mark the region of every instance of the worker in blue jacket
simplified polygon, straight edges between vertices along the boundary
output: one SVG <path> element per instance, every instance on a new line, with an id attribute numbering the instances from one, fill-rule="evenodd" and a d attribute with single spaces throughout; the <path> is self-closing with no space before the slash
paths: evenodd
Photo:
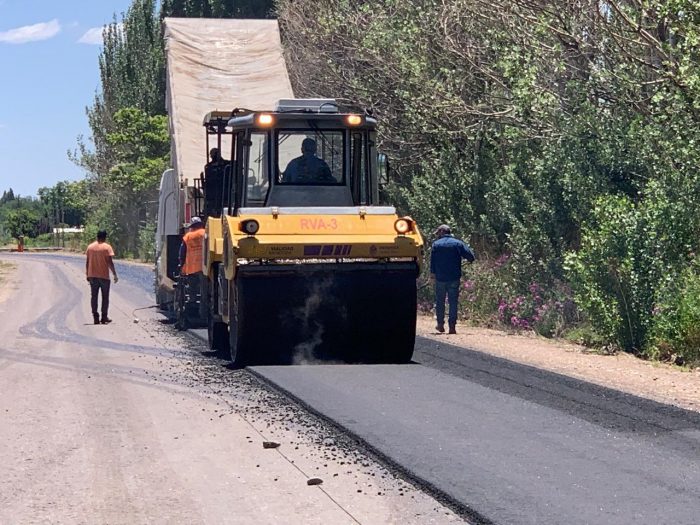
<path id="1" fill-rule="evenodd" d="M 475 261 L 475 255 L 472 249 L 464 242 L 454 237 L 449 226 L 445 224 L 438 227 L 434 233 L 437 238 L 432 244 L 430 270 L 435 287 L 436 312 L 437 324 L 436 328 L 438 332 L 444 333 L 445 301 L 446 296 L 449 303 L 449 312 L 448 316 L 449 334 L 456 334 L 456 327 L 460 281 L 462 275 L 461 260 L 465 259 L 470 262 Z"/>

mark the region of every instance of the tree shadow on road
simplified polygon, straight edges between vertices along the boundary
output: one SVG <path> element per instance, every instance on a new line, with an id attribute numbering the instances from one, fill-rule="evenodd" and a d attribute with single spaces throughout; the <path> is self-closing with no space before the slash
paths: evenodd
<path id="1" fill-rule="evenodd" d="M 689 449 L 697 456 L 700 451 L 700 434 L 692 436 L 687 431 L 700 431 L 700 413 L 665 404 L 527 365 L 518 363 L 473 350 L 419 337 L 416 341 L 415 362 L 470 381 L 490 389 L 560 411 L 613 431 L 662 437 L 664 445 L 688 453 Z"/>

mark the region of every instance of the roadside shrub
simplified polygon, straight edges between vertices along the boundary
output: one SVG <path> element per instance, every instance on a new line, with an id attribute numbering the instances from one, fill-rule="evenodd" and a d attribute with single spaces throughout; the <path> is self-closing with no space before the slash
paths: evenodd
<path id="1" fill-rule="evenodd" d="M 477 325 L 489 327 L 497 327 L 500 323 L 498 307 L 505 295 L 509 295 L 514 291 L 515 280 L 510 267 L 510 255 L 504 254 L 493 260 L 479 260 L 468 267 L 461 285 L 459 305 L 460 317 Z"/>
<path id="2" fill-rule="evenodd" d="M 609 346 L 606 338 L 597 333 L 592 325 L 586 321 L 582 321 L 567 329 L 562 333 L 562 337 L 572 343 L 588 347 L 596 350 L 602 353 L 610 354 L 615 353 L 615 348 Z"/>
<path id="3" fill-rule="evenodd" d="M 653 309 L 654 325 L 648 355 L 652 358 L 683 364 L 700 365 L 700 260 L 696 258 L 690 267 L 685 270 L 677 283 L 667 288 L 662 295 L 662 299 Z"/>
<path id="4" fill-rule="evenodd" d="M 637 226 L 637 218 L 634 213 L 632 203 L 625 197 L 602 198 L 594 210 L 593 224 L 584 229 L 581 249 L 576 253 L 570 253 L 566 260 L 566 265 L 573 288 L 577 304 L 585 311 L 593 324 L 608 341 L 626 350 L 640 349 L 643 338 L 643 332 L 639 316 L 639 310 L 632 307 L 635 302 L 633 298 L 634 285 L 638 280 L 633 267 L 633 234 Z"/>
<path id="5" fill-rule="evenodd" d="M 47 247 L 51 247 L 55 245 L 55 241 L 53 233 L 43 233 L 45 234 L 40 234 L 32 238 L 25 239 L 25 246 L 30 247 L 40 247 L 44 248 Z"/>
<path id="6" fill-rule="evenodd" d="M 509 254 L 503 254 L 494 260 L 478 260 L 466 268 L 462 279 L 459 300 L 459 318 L 472 324 L 485 327 L 532 331 L 546 337 L 557 337 L 576 320 L 576 309 L 571 297 L 571 291 L 563 284 L 557 281 L 545 285 L 535 282 L 526 283 L 519 279 L 513 268 L 513 257 Z M 426 314 L 434 314 L 434 287 L 425 283 L 419 290 L 419 312 Z"/>
<path id="7" fill-rule="evenodd" d="M 531 330 L 540 335 L 547 337 L 557 337 L 561 335 L 574 316 L 576 310 L 569 291 L 561 284 L 555 284 L 546 288 L 534 282 L 528 286 L 527 292 L 510 297 L 502 297 L 499 302 L 498 309 L 499 321 L 504 325 L 511 328 L 525 330 Z"/>
<path id="8" fill-rule="evenodd" d="M 651 182 L 644 200 L 636 202 L 625 196 L 608 196 L 598 200 L 592 214 L 592 220 L 584 227 L 580 251 L 567 255 L 566 266 L 578 306 L 583 310 L 598 332 L 606 338 L 608 343 L 625 350 L 644 355 L 650 350 L 650 335 L 655 322 L 656 305 L 664 303 L 660 299 L 666 290 L 672 290 L 689 261 L 689 255 L 697 242 L 698 213 L 691 188 L 683 188 L 684 181 L 670 176 L 664 183 Z M 692 198 L 682 198 L 684 192 Z"/>

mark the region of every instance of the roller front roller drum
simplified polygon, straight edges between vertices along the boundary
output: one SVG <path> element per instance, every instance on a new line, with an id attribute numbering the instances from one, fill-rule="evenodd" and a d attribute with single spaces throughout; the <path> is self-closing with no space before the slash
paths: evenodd
<path id="1" fill-rule="evenodd" d="M 235 366 L 259 364 L 299 364 L 316 360 L 373 363 L 410 363 L 414 348 L 417 304 L 416 289 L 417 265 L 413 263 L 345 263 L 341 264 L 281 264 L 241 266 L 229 292 L 229 341 L 232 360 Z"/>

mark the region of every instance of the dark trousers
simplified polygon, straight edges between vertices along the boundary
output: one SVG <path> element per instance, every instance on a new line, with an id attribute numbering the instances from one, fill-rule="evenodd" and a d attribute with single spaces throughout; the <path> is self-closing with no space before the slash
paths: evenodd
<path id="1" fill-rule="evenodd" d="M 94 278 L 90 278 L 91 296 L 91 306 L 93 317 L 98 317 L 98 292 L 101 291 L 101 316 L 103 320 L 108 318 L 110 279 Z"/>
<path id="2" fill-rule="evenodd" d="M 437 324 L 443 327 L 445 314 L 445 299 L 447 298 L 449 305 L 448 321 L 450 328 L 456 325 L 458 310 L 458 301 L 460 280 L 446 282 L 440 281 L 435 281 L 436 315 Z"/>

